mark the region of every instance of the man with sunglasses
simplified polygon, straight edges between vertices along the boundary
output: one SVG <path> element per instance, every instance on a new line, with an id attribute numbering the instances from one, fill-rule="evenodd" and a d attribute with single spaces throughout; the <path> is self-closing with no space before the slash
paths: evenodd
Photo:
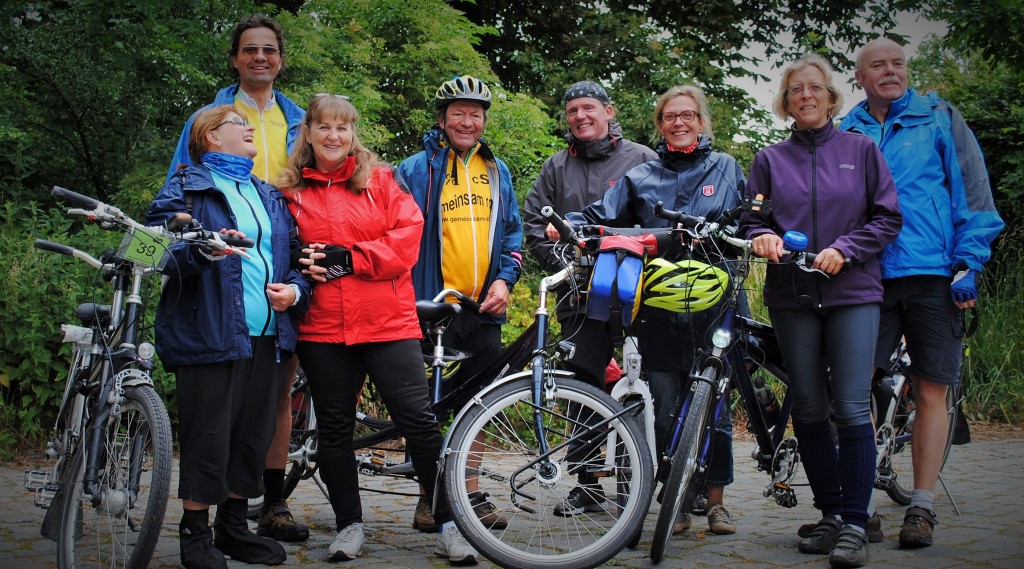
<path id="1" fill-rule="evenodd" d="M 281 27 L 274 19 L 262 14 L 255 14 L 240 21 L 232 30 L 228 63 L 229 73 L 238 79 L 238 83 L 224 88 L 217 93 L 211 105 L 234 104 L 255 128 L 255 143 L 258 152 L 252 174 L 272 184 L 285 164 L 305 114 L 303 109 L 274 88 L 275 82 L 284 68 L 285 44 Z M 166 178 L 170 179 L 180 167 L 192 165 L 187 148 L 188 134 L 197 111 L 186 123 L 179 141 Z"/>
<path id="2" fill-rule="evenodd" d="M 165 180 L 170 181 L 177 172 L 193 164 L 188 149 L 189 134 L 195 118 L 204 110 L 217 105 L 233 104 L 246 123 L 255 127 L 253 137 L 257 152 L 251 174 L 273 185 L 285 165 L 305 115 L 305 110 L 274 89 L 275 82 L 284 68 L 285 43 L 281 26 L 272 18 L 262 14 L 254 14 L 239 21 L 232 30 L 228 63 L 229 73 L 240 81 L 219 91 L 212 103 L 196 111 L 186 122 Z M 263 507 L 259 516 L 257 534 L 282 541 L 302 541 L 308 539 L 307 525 L 295 522 L 283 498 L 283 484 L 291 431 L 291 389 L 298 363 L 296 357 L 291 357 L 288 372 L 279 392 L 276 413 L 276 432 L 266 459 L 266 468 L 263 477 L 265 491 Z"/>

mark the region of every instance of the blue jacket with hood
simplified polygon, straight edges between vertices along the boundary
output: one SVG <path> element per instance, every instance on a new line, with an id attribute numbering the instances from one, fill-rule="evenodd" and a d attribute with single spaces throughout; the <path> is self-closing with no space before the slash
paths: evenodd
<path id="1" fill-rule="evenodd" d="M 702 134 L 694 151 L 687 154 L 669 149 L 663 140 L 655 149 L 660 159 L 640 164 L 627 171 L 602 199 L 587 206 L 584 211 L 566 214 L 566 220 L 574 224 L 602 224 L 611 227 L 631 227 L 638 225 L 648 228 L 670 227 L 672 222 L 654 216 L 655 206 L 660 200 L 669 209 L 714 220 L 740 204 L 746 181 L 741 168 L 731 155 L 712 151 L 712 138 Z M 636 331 L 645 367 L 656 371 L 689 371 L 697 348 L 705 344 L 705 336 L 721 304 L 713 310 L 689 313 L 678 313 L 642 305 Z"/>
<path id="2" fill-rule="evenodd" d="M 425 220 L 418 261 L 411 272 L 417 300 L 430 300 L 444 288 L 441 263 L 442 228 L 440 222 L 440 200 L 448 165 L 450 149 L 444 142 L 443 131 L 437 125 L 423 136 L 424 150 L 404 160 L 397 169 L 401 183 L 408 187 L 421 210 Z M 509 170 L 506 164 L 495 156 L 482 138 L 477 153 L 486 160 L 491 182 L 490 187 L 495 209 L 491 221 L 492 249 L 483 296 L 497 278 L 505 280 L 511 290 L 520 277 L 522 265 L 521 247 L 523 235 L 523 228 Z M 505 313 L 498 317 L 482 314 L 477 317 L 482 321 L 505 323 Z"/>
<path id="3" fill-rule="evenodd" d="M 203 111 L 211 107 L 228 104 L 234 104 L 236 95 L 240 87 L 237 83 L 222 89 L 217 93 L 213 102 L 199 109 L 191 115 L 185 124 L 176 147 L 165 181 L 169 182 L 177 170 L 183 166 L 190 166 L 194 165 L 189 153 L 188 146 L 189 135 L 195 118 Z M 294 142 L 299 133 L 302 122 L 305 116 L 305 110 L 290 100 L 280 91 L 274 90 L 274 97 L 276 102 L 280 106 L 288 125 L 286 144 L 288 153 L 292 151 Z"/>
<path id="4" fill-rule="evenodd" d="M 252 353 L 243 300 L 241 258 L 235 254 L 213 262 L 186 242 L 170 247 L 170 257 L 163 271 L 166 277 L 157 312 L 156 335 L 158 352 L 164 366 L 170 370 L 182 365 L 202 365 L 250 358 Z M 311 284 L 301 273 L 290 268 L 292 250 L 299 246 L 296 227 L 281 191 L 252 175 L 250 179 L 260 195 L 271 221 L 273 265 L 271 282 L 297 285 L 301 294 L 298 303 L 285 312 L 276 312 L 276 332 L 279 349 L 294 351 L 297 337 L 297 326 L 293 318 L 307 310 Z M 225 197 L 216 187 L 209 169 L 200 165 L 182 169 L 163 187 L 150 205 L 146 215 L 146 225 L 163 224 L 176 213 L 189 212 L 206 230 L 217 231 L 223 228 L 236 228 L 236 223 Z"/>
<path id="5" fill-rule="evenodd" d="M 884 249 L 881 258 L 881 275 L 885 279 L 917 275 L 953 276 L 955 266 L 964 266 L 979 272 L 991 255 L 991 243 L 1005 225 L 995 209 L 982 155 L 976 141 L 955 110 L 933 93 L 924 96 L 909 88 L 904 96 L 892 102 L 884 123 L 880 124 L 869 112 L 867 101 L 858 104 L 841 122 L 840 129 L 867 135 L 879 146 L 892 173 L 903 215 L 903 227 L 897 238 Z"/>

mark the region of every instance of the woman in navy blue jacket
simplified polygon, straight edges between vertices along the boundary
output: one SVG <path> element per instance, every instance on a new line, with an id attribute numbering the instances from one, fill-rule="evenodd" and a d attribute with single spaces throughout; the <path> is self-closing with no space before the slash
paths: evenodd
<path id="1" fill-rule="evenodd" d="M 189 136 L 189 150 L 196 165 L 180 171 L 167 182 L 148 208 L 147 224 L 161 224 L 178 213 L 189 213 L 207 229 L 252 238 L 256 244 L 247 250 L 250 259 L 183 243 L 172 246 L 164 272 L 167 278 L 158 309 L 156 329 L 157 350 L 166 369 L 175 373 L 179 413 L 180 471 L 178 495 L 183 501 L 184 513 L 179 527 L 181 562 L 188 569 L 227 568 L 224 555 L 249 563 L 276 565 L 284 562 L 287 554 L 275 540 L 254 535 L 246 524 L 247 498 L 261 495 L 266 454 L 275 431 L 275 399 L 298 334 L 291 315 L 307 305 L 310 289 L 307 279 L 290 268 L 291 252 L 298 247 L 294 221 L 279 190 L 251 175 L 254 130 L 231 104 L 209 108 L 196 117 Z M 210 504 L 218 504 L 214 544 L 208 522 Z"/>
<path id="2" fill-rule="evenodd" d="M 773 109 L 782 118 L 793 118 L 791 138 L 760 151 L 753 161 L 747 188 L 748 196 L 761 195 L 772 203 L 768 212 L 751 212 L 741 217 L 741 232 L 752 240 L 755 253 L 778 263 L 783 250 L 782 235 L 791 229 L 808 235 L 808 251 L 819 252 L 813 265 L 831 277 L 804 272 L 788 264 L 769 264 L 764 296 L 780 345 L 794 399 L 792 413 L 795 433 L 816 507 L 823 517 L 799 544 L 800 552 L 828 554 L 832 567 L 860 567 L 866 563 L 868 509 L 875 476 L 875 440 L 870 408 L 870 387 L 882 295 L 878 253 L 899 234 L 901 222 L 895 186 L 882 155 L 870 138 L 839 131 L 831 120 L 842 106 L 842 95 L 833 87 L 831 66 L 818 55 L 807 55 L 785 68 Z M 832 437 L 830 410 L 834 415 L 839 437 L 838 453 Z"/>

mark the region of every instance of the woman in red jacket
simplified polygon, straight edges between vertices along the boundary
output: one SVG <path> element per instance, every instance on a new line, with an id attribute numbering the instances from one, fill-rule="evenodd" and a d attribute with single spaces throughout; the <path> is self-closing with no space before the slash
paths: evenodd
<path id="1" fill-rule="evenodd" d="M 418 478 L 431 500 L 442 439 L 438 422 L 432 413 L 419 340 L 421 336 L 410 272 L 417 259 L 423 223 L 422 213 L 410 195 L 396 182 L 390 169 L 360 143 L 355 131 L 358 113 L 346 96 L 318 95 L 310 102 L 300 135 L 279 183 L 288 197 L 289 207 L 298 225 L 300 242 L 306 244 L 298 263 L 315 282 L 309 311 L 299 323 L 297 354 L 306 374 L 317 409 L 319 440 L 318 464 L 336 517 L 337 535 L 329 550 L 332 561 L 357 558 L 364 540 L 356 465 L 352 445 L 357 399 L 368 373 L 406 441 Z M 477 555 L 452 524 L 445 499 L 438 500 L 435 518 L 443 524 L 434 552 L 455 562 L 473 563 Z"/>

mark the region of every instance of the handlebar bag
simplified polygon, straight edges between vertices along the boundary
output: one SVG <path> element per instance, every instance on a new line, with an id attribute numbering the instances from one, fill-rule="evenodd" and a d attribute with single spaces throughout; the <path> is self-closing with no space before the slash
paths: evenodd
<path id="1" fill-rule="evenodd" d="M 641 290 L 643 269 L 646 259 L 646 249 L 642 243 L 630 237 L 622 236 L 607 236 L 602 239 L 589 284 L 587 306 L 587 317 L 604 321 L 621 321 L 623 327 L 630 327 L 637 314 L 641 301 Z"/>

